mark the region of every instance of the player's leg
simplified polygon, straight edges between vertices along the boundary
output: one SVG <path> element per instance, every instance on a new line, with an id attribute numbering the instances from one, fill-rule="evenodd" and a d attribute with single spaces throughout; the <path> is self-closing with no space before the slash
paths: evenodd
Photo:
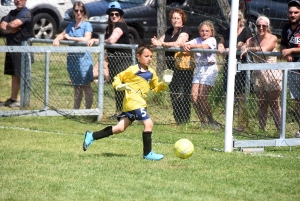
<path id="1" fill-rule="evenodd" d="M 142 122 L 144 126 L 144 130 L 142 134 L 143 142 L 143 158 L 147 160 L 160 160 L 164 157 L 162 154 L 158 154 L 153 151 L 152 150 L 152 133 L 153 123 L 151 119 L 149 117 L 149 119 L 142 121 Z"/>
<path id="2" fill-rule="evenodd" d="M 210 103 L 208 102 L 208 98 L 209 94 L 212 89 L 212 86 L 204 84 L 201 84 L 200 87 L 199 95 L 200 99 L 199 101 L 200 103 L 201 111 L 203 114 L 209 121 L 211 124 L 213 121 L 213 119 L 211 109 Z"/>
<path id="3" fill-rule="evenodd" d="M 81 86 L 74 86 L 74 109 L 79 109 L 80 107 L 81 102 L 83 97 L 83 90 Z"/>
<path id="4" fill-rule="evenodd" d="M 88 131 L 85 133 L 85 137 L 83 143 L 83 150 L 86 151 L 88 147 L 92 144 L 94 140 L 98 140 L 103 138 L 111 136 L 113 134 L 117 134 L 123 132 L 131 123 L 131 121 L 126 117 L 122 117 L 116 126 L 109 126 L 99 131 L 94 132 L 90 131 Z"/>
<path id="5" fill-rule="evenodd" d="M 265 130 L 267 120 L 268 116 L 268 96 L 266 91 L 257 91 L 256 96 L 258 100 L 258 110 L 259 124 L 261 129 L 264 130 Z"/>
<path id="6" fill-rule="evenodd" d="M 192 83 L 191 97 L 194 108 L 195 111 L 201 123 L 205 123 L 205 118 L 202 114 L 201 109 L 199 103 L 199 90 L 200 84 L 198 83 L 194 83 L 193 85 Z"/>
<path id="7" fill-rule="evenodd" d="M 87 82 L 87 84 L 83 86 L 83 88 L 85 95 L 85 101 L 86 109 L 90 109 L 92 107 L 93 99 L 93 92 L 90 81 L 88 84 Z"/>
<path id="8" fill-rule="evenodd" d="M 20 76 L 16 76 L 12 75 L 12 86 L 11 95 L 11 99 L 17 101 L 18 94 L 20 89 Z"/>
<path id="9" fill-rule="evenodd" d="M 268 98 L 269 104 L 271 108 L 272 113 L 275 124 L 276 127 L 279 132 L 281 129 L 281 124 L 280 126 L 281 120 L 281 113 L 280 98 L 281 90 L 274 90 L 276 91 L 272 91 L 268 92 Z"/>

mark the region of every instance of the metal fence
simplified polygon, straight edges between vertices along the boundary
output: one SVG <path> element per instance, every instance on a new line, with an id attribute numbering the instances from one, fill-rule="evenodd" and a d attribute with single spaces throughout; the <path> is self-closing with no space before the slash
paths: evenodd
<path id="1" fill-rule="evenodd" d="M 60 47 L 52 47 L 52 40 L 44 40 L 32 39 L 23 47 L 0 47 L 0 52 L 23 52 L 24 60 L 22 68 L 21 108 L 12 108 L 4 107 L 0 108 L 1 117 L 24 115 L 53 116 L 53 115 L 80 116 L 97 115 L 100 122 L 115 122 L 115 115 L 118 110 L 118 101 L 122 102 L 122 95 L 117 97 L 111 83 L 112 77 L 120 71 L 119 67 L 136 63 L 135 54 L 136 45 L 106 45 L 102 42 L 98 46 L 88 47 L 84 44 L 64 41 Z M 200 121 L 191 93 L 194 70 L 179 70 L 174 67 L 174 57 L 170 56 L 164 57 L 165 51 L 177 52 L 180 48 L 156 48 L 151 66 L 161 79 L 163 70 L 170 68 L 175 71 L 173 80 L 168 89 L 161 93 L 150 93 L 147 99 L 149 113 L 155 124 L 187 127 L 182 132 L 193 129 L 197 134 L 206 129 L 213 129 L 217 132 L 224 132 L 226 104 L 226 68 L 227 62 L 222 55 L 218 55 L 217 65 L 218 69 L 218 77 L 210 93 L 203 97 L 199 97 L 199 106 L 207 99 L 212 115 L 207 112 L 207 103 L 200 110 L 206 123 Z M 234 109 L 233 135 L 239 138 L 256 139 L 274 139 L 279 138 L 281 126 L 284 126 L 284 138 L 292 138 L 298 129 L 294 100 L 289 97 L 288 89 L 282 91 L 278 103 L 283 111 L 279 113 L 274 100 L 266 99 L 271 94 L 257 95 L 257 85 L 272 91 L 271 87 L 279 87 L 274 84 L 281 80 L 286 84 L 286 76 L 282 76 L 282 67 L 278 68 L 279 65 L 274 64 L 269 72 L 267 69 L 264 76 L 271 80 L 265 82 L 258 78 L 262 75 L 259 67 L 252 69 L 248 66 L 241 71 L 237 72 L 236 78 L 238 78 L 235 88 L 236 92 L 241 92 L 235 94 Z M 92 83 L 93 95 L 93 103 L 90 109 L 85 108 L 85 99 L 83 98 L 80 109 L 74 109 L 74 90 L 67 69 L 67 57 L 70 52 L 76 54 L 91 53 L 94 63 L 99 65 L 99 75 L 97 83 Z M 110 81 L 104 81 L 103 70 L 105 59 L 104 48 L 111 47 L 130 50 L 129 52 L 118 55 L 108 55 L 111 77 Z M 0 74 L 0 84 L 1 90 L 0 101 L 4 101 L 10 94 L 9 77 Z M 267 113 L 259 114 L 259 108 L 268 101 L 269 107 Z M 205 53 L 212 52 L 216 54 L 216 50 L 197 50 L 192 51 Z M 255 62 L 249 60 L 250 67 Z M 68 58 L 72 60 L 72 54 L 69 54 Z M 271 78 L 276 78 L 274 82 Z M 282 103 L 286 104 L 282 108 Z"/>

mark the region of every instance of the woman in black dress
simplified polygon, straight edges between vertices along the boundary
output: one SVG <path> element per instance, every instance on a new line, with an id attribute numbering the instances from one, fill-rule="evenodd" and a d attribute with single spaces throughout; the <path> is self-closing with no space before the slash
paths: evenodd
<path id="1" fill-rule="evenodd" d="M 110 44 L 130 44 L 129 37 L 129 33 L 128 28 L 125 21 L 123 17 L 124 13 L 120 6 L 119 2 L 114 1 L 109 4 L 106 14 L 109 15 L 108 24 L 105 35 L 105 43 Z M 131 51 L 132 50 L 128 49 L 106 48 L 107 56 L 110 81 L 113 81 L 114 77 L 119 73 L 124 70 L 131 65 Z M 117 91 L 115 90 L 116 112 L 117 113 L 112 116 L 116 117 L 122 110 L 122 103 L 124 95 L 124 91 Z M 89 41 L 88 45 L 91 46 L 96 42 L 99 42 L 99 39 L 94 38 Z"/>
<path id="2" fill-rule="evenodd" d="M 174 70 L 173 79 L 169 86 L 170 91 L 173 110 L 173 115 L 175 120 L 177 124 L 186 123 L 190 121 L 191 105 L 191 97 L 190 97 L 192 82 L 193 75 L 194 69 L 184 70 L 175 68 L 174 56 L 175 52 L 166 52 L 165 55 L 167 60 L 167 64 L 168 68 Z M 184 25 L 187 19 L 186 13 L 182 9 L 174 8 L 169 14 L 169 19 L 171 22 L 172 26 L 167 30 L 163 36 L 158 39 L 154 37 L 150 40 L 154 46 L 173 47 L 180 47 L 180 45 L 192 39 L 192 36 L 190 28 Z"/>

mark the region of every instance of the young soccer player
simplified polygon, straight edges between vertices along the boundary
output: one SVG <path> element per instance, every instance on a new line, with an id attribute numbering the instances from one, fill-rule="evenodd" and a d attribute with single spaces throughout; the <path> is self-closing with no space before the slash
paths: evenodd
<path id="1" fill-rule="evenodd" d="M 147 107 L 146 98 L 149 91 L 159 92 L 165 90 L 171 81 L 166 79 L 162 82 L 158 82 L 158 78 L 155 71 L 151 68 L 149 66 L 152 60 L 152 49 L 150 45 L 142 44 L 137 47 L 137 54 L 138 64 L 129 67 L 125 70 L 115 76 L 112 85 L 118 91 L 125 91 L 125 96 L 123 100 L 123 110 L 121 114 L 117 116 L 118 124 L 114 126 L 109 126 L 99 131 L 95 132 L 87 131 L 83 142 L 83 150 L 86 151 L 93 141 L 110 136 L 114 134 L 122 133 L 134 120 L 142 121 L 144 128 L 142 135 L 143 143 L 143 158 L 147 160 L 160 160 L 163 158 L 163 154 L 158 154 L 152 151 L 152 137 L 151 139 L 153 123 L 147 111 Z"/>

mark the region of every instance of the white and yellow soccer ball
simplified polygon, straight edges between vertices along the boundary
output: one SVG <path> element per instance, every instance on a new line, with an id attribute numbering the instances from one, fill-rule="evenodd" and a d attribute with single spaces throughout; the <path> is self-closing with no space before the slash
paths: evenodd
<path id="1" fill-rule="evenodd" d="M 178 158 L 185 159 L 189 158 L 193 153 L 194 151 L 194 146 L 192 142 L 190 140 L 186 139 L 181 139 L 177 141 L 174 145 L 174 150 L 175 154 Z"/>

